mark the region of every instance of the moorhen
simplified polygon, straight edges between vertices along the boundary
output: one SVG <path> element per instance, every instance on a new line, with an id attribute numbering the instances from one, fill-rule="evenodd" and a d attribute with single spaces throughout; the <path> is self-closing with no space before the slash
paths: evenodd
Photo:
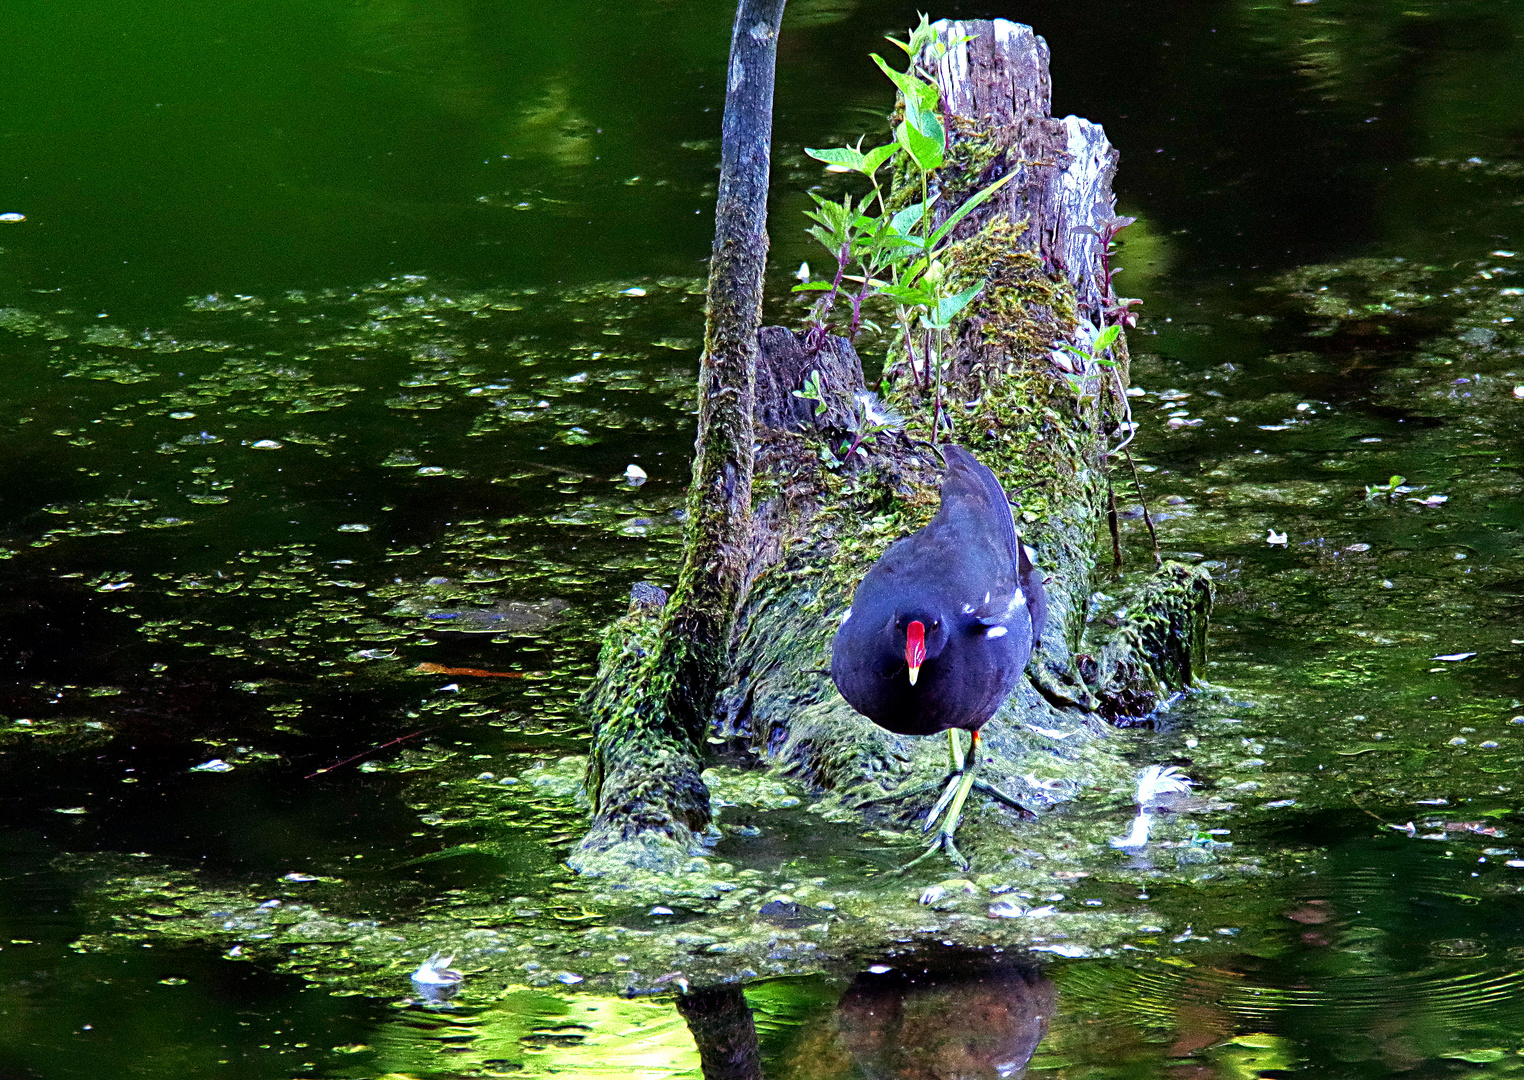
<path id="1" fill-rule="evenodd" d="M 974 787 L 1019 810 L 1030 813 L 995 787 L 975 778 L 981 729 L 1015 688 L 1045 623 L 1046 599 L 1041 576 L 1017 534 L 1006 494 L 992 471 L 961 446 L 949 443 L 939 448 L 947 466 L 938 513 L 926 527 L 890 546 L 862 579 L 832 643 L 831 677 L 845 700 L 872 721 L 895 734 L 924 735 L 948 731 L 952 771 L 943 794 L 927 818 L 923 831 L 928 832 L 945 806 L 948 814 L 923 859 L 941 848 L 959 865 L 968 866 L 952 840 L 970 789 Z M 956 730 L 971 731 L 970 763 L 966 764 Z"/>

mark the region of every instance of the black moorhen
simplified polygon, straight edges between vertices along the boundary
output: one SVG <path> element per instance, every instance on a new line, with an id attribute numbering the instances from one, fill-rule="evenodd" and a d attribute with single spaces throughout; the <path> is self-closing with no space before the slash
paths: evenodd
<path id="1" fill-rule="evenodd" d="M 981 728 L 1015 688 L 1045 623 L 1046 599 L 1041 576 L 1017 535 L 1007 496 L 992 471 L 959 445 L 939 447 L 947 467 L 939 512 L 924 529 L 891 545 L 865 575 L 833 640 L 831 673 L 837 688 L 849 704 L 883 728 L 899 734 L 928 735 L 948 730 L 953 773 L 924 827 L 928 831 L 946 805 L 948 814 L 925 856 L 941 848 L 959 865 L 968 865 L 952 842 L 970 788 L 975 787 L 1022 811 L 1010 797 L 974 777 Z M 960 728 L 971 731 L 970 762 L 967 767 L 956 732 Z"/>

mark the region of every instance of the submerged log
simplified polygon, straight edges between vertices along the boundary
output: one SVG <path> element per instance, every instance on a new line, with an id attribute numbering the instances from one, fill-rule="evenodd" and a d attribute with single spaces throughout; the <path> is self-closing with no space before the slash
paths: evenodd
<path id="1" fill-rule="evenodd" d="M 953 290 L 985 282 L 950 344 L 944 386 L 954 438 L 993 468 L 1018 506 L 1017 524 L 1047 575 L 1048 621 L 1026 679 L 984 731 L 981 775 L 1036 809 L 1074 790 L 1070 785 L 1037 782 L 1033 760 L 1051 777 L 1057 762 L 1070 761 L 1070 779 L 1081 780 L 1083 748 L 1114 723 L 1148 713 L 1200 676 L 1211 591 L 1204 571 L 1172 564 L 1133 593 L 1125 614 L 1092 643 L 1087 622 L 1108 497 L 1109 448 L 1125 423 L 1125 343 L 1118 341 L 1116 371 L 1054 350 L 1058 341 L 1089 343 L 1108 318 L 1109 293 L 1095 227 L 1115 213 L 1111 184 L 1118 156 L 1100 127 L 1078 118 L 1051 118 L 1047 46 L 1029 27 L 1000 21 L 936 24 L 946 55 L 924 52 L 917 62 L 940 86 L 951 138 L 947 163 L 932 178 L 940 221 L 972 195 L 1014 172 L 1001 190 L 958 225 L 940 255 Z M 918 388 L 913 363 L 896 344 L 884 362 L 891 404 L 912 418 L 898 434 L 880 436 L 849 464 L 837 465 L 833 450 L 848 435 L 853 395 L 863 391 L 862 366 L 850 343 L 832 338 L 816 353 L 792 331 L 773 327 L 759 333 L 753 535 L 728 667 L 711 721 L 712 733 L 766 766 L 805 781 L 833 811 L 903 820 L 925 811 L 934 795 L 897 800 L 886 797 L 942 774 L 946 743 L 891 735 L 858 714 L 839 697 L 827 673 L 830 641 L 858 580 L 889 543 L 925 525 L 937 507 L 940 473 L 930 426 L 928 392 Z M 686 837 L 643 819 L 645 772 L 671 776 L 668 747 L 614 723 L 640 657 L 661 646 L 659 616 L 636 611 L 609 630 L 591 697 L 596 759 L 619 758 L 623 817 L 610 829 L 607 808 L 572 862 L 585 872 L 607 872 L 632 862 L 673 864 Z M 987 805 L 972 813 L 963 835 L 977 865 L 1002 850 L 1016 818 Z M 816 371 L 828 407 L 820 414 L 791 394 Z M 920 201 L 919 179 L 900 174 L 890 204 Z M 609 808 L 614 773 L 604 767 L 600 805 Z"/>

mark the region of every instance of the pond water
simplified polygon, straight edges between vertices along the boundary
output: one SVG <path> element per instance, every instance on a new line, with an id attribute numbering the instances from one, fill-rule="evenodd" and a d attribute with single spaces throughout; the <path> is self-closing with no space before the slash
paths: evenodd
<path id="1" fill-rule="evenodd" d="M 575 700 L 632 582 L 671 576 L 693 424 L 690 402 L 712 216 L 729 4 L 312 3 L 106 6 L 64 0 L 15 12 L 0 40 L 0 437 L 8 464 L 0 502 L 0 1077 L 698 1075 L 693 1037 L 668 998 L 622 998 L 534 949 L 568 926 L 603 926 L 561 862 L 585 820 L 572 798 L 587 732 Z M 1125 913 L 1131 930 L 1102 956 L 964 957 L 928 941 L 871 969 L 751 984 L 767 1076 L 1014 1075 L 1049 1077 L 1512 1074 L 1524 1067 L 1524 815 L 1524 497 L 1524 3 L 1245 2 L 1216 4 L 1048 3 L 931 12 L 1029 21 L 1053 47 L 1056 109 L 1100 121 L 1122 152 L 1125 291 L 1146 301 L 1133 344 L 1140 473 L 1167 555 L 1207 564 L 1218 581 L 1209 692 L 1126 739 L 1138 763 L 1171 761 L 1197 780 L 1210 805 L 1140 857 L 1107 847 L 1131 812 L 1118 792 L 1082 798 L 1059 818 L 1092 843 L 1039 904 Z M 774 319 L 789 319 L 788 275 L 813 253 L 798 216 L 822 174 L 801 151 L 881 130 L 890 95 L 866 56 L 916 18 L 912 5 L 792 0 L 781 45 L 772 222 Z M 748 845 L 750 818 L 724 841 L 765 891 L 807 896 L 801 877 L 838 842 L 780 787 L 755 805 L 769 842 Z M 429 943 L 431 929 L 470 960 L 527 949 L 522 981 L 465 985 L 449 1008 L 418 999 L 392 949 Z M 1128 572 L 1151 565 L 1141 519 L 1127 511 Z M 622 923 L 662 929 L 685 915 L 640 910 Z"/>

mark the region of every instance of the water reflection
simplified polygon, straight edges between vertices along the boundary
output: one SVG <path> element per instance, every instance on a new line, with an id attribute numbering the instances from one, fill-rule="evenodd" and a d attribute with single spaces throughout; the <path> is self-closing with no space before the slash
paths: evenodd
<path id="1" fill-rule="evenodd" d="M 808 1080 L 861 1075 L 873 1080 L 929 1080 L 945 1078 L 1009 1078 L 1022 1076 L 1053 1018 L 1057 996 L 1054 983 L 1029 961 L 950 948 L 906 954 L 870 967 L 852 981 L 829 1014 L 806 1025 L 788 1051 L 774 1057 L 778 1076 Z"/>
<path id="2" fill-rule="evenodd" d="M 751 1009 L 747 1005 L 744 993 L 737 984 L 695 990 L 679 995 L 677 1009 L 687 1023 L 699 1052 L 705 1080 L 761 1080 L 762 1076 L 759 1040 Z"/>

